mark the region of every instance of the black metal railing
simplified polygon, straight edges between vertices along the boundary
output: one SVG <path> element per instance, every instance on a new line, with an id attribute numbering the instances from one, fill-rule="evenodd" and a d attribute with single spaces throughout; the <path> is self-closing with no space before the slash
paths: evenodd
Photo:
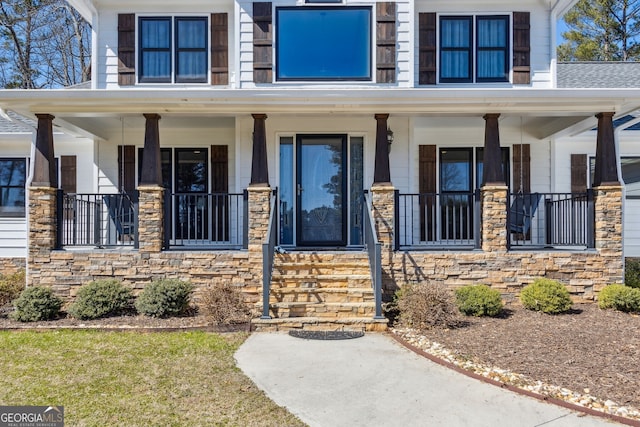
<path id="1" fill-rule="evenodd" d="M 381 244 L 378 240 L 374 223 L 371 217 L 372 205 L 369 195 L 366 191 L 364 195 L 365 202 L 363 205 L 363 215 L 364 241 L 368 255 L 372 279 L 372 285 L 374 293 L 375 305 L 375 319 L 382 319 L 382 289 Z"/>
<path id="2" fill-rule="evenodd" d="M 396 191 L 396 213 L 395 217 L 396 231 L 396 248 L 405 247 L 464 247 L 471 248 L 478 247 L 480 235 L 479 192 L 451 193 L 441 193 L 401 194 Z"/>
<path id="3" fill-rule="evenodd" d="M 247 200 L 246 193 L 233 194 L 229 193 L 175 193 L 165 192 L 165 247 L 196 247 L 241 248 L 246 247 L 247 221 Z"/>
<path id="4" fill-rule="evenodd" d="M 270 214 L 267 231 L 267 235 L 262 245 L 263 263 L 263 313 L 261 317 L 263 319 L 270 319 L 269 308 L 270 290 L 273 268 L 273 264 L 277 239 L 277 223 L 276 218 L 278 218 L 277 205 L 277 189 L 272 193 L 270 205 Z"/>
<path id="5" fill-rule="evenodd" d="M 71 193 L 65 194 L 62 190 L 58 190 L 57 214 L 58 234 L 57 247 L 76 246 L 90 246 L 99 247 L 122 246 L 132 246 L 137 247 L 138 239 L 137 231 L 138 227 L 138 212 L 137 193 L 129 195 L 124 193 L 114 194 L 89 194 Z"/>
<path id="6" fill-rule="evenodd" d="M 508 214 L 509 243 L 511 247 L 529 247 L 533 246 L 554 247 L 576 247 L 593 248 L 595 244 L 595 236 L 594 203 L 593 192 L 590 190 L 584 193 L 511 193 Z"/>

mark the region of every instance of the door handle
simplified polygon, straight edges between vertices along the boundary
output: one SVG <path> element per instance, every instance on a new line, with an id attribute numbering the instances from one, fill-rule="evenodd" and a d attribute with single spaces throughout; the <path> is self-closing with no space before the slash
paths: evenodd
<path id="1" fill-rule="evenodd" d="M 300 184 L 297 184 L 297 194 L 299 197 L 304 190 Z"/>

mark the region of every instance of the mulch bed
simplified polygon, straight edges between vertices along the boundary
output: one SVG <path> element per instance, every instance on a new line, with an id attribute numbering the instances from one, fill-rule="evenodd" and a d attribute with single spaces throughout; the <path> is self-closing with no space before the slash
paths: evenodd
<path id="1" fill-rule="evenodd" d="M 604 399 L 610 399 L 621 405 L 640 407 L 640 316 L 609 310 L 601 310 L 594 304 L 575 304 L 571 313 L 559 315 L 548 315 L 518 307 L 509 307 L 504 316 L 499 318 L 465 318 L 464 326 L 453 329 L 432 329 L 421 333 L 429 340 L 439 343 L 456 354 L 487 364 L 510 370 L 548 384 L 552 384 L 582 393 L 586 388 L 591 395 Z"/>

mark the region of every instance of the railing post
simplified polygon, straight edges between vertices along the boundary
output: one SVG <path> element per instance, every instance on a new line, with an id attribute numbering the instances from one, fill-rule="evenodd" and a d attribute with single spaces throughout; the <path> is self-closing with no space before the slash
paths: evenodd
<path id="1" fill-rule="evenodd" d="M 476 189 L 473 194 L 474 202 L 473 200 L 474 210 L 474 249 L 478 250 L 481 249 L 481 194 L 480 189 Z M 510 242 L 509 234 L 509 230 L 507 230 L 507 248 L 509 248 Z M 509 220 L 508 197 L 507 200 L 507 224 L 509 224 Z"/>
<path id="2" fill-rule="evenodd" d="M 588 188 L 587 191 L 587 244 L 589 248 L 595 248 L 595 213 L 594 192 L 592 188 Z"/>
<path id="3" fill-rule="evenodd" d="M 244 188 L 243 193 L 243 226 L 242 224 L 243 229 L 242 233 L 243 239 L 242 245 L 243 249 L 248 249 L 248 238 L 249 210 L 248 201 L 249 199 L 248 194 L 248 190 Z"/>
<path id="4" fill-rule="evenodd" d="M 56 192 L 56 236 L 55 249 L 61 249 L 63 245 L 64 219 L 64 193 L 62 189 L 58 189 Z"/>
<path id="5" fill-rule="evenodd" d="M 400 246 L 400 195 L 399 190 L 395 189 L 394 192 L 394 242 L 393 251 L 398 250 Z"/>

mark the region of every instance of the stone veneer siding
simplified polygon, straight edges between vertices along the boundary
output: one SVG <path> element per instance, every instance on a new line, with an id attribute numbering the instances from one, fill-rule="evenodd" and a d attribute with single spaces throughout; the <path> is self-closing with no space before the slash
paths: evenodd
<path id="1" fill-rule="evenodd" d="M 138 234 L 139 248 L 140 252 L 149 252 L 153 253 L 161 251 L 163 246 L 164 212 L 163 208 L 164 204 L 163 202 L 164 188 L 156 186 L 139 186 L 138 229 Z"/>
<path id="2" fill-rule="evenodd" d="M 0 274 L 10 275 L 26 268 L 26 258 L 15 258 L 5 257 L 0 259 Z"/>
<path id="3" fill-rule="evenodd" d="M 482 217 L 481 224 L 482 250 L 486 252 L 503 251 L 507 251 L 507 212 L 508 206 L 507 202 L 508 194 L 508 187 L 501 185 L 485 186 L 481 188 Z"/>
<path id="4" fill-rule="evenodd" d="M 55 247 L 56 243 L 56 212 L 57 204 L 56 189 L 48 187 L 29 187 L 28 226 L 28 266 L 27 285 L 42 284 L 41 269 L 47 270 L 50 262 L 50 257 L 51 249 Z"/>

